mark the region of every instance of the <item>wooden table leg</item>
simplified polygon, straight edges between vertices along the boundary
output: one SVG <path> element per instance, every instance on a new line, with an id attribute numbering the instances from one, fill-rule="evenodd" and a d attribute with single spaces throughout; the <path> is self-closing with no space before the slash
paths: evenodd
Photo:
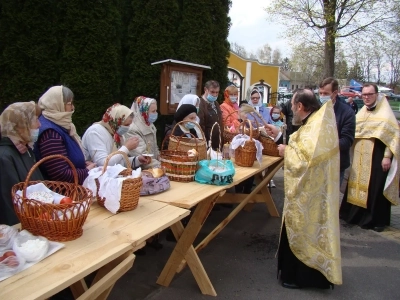
<path id="1" fill-rule="evenodd" d="M 252 192 L 245 197 L 241 203 L 236 206 L 232 211 L 214 230 L 195 247 L 196 252 L 198 252 L 202 249 L 206 247 L 210 241 L 222 231 L 226 226 L 243 208 L 259 191 L 263 191 L 263 193 L 266 197 L 265 201 L 267 205 L 268 210 L 271 216 L 280 216 L 276 208 L 272 198 L 266 186 L 266 182 L 267 184 L 283 164 L 283 159 L 277 163 L 273 164 L 269 169 L 263 180 L 258 184 Z"/>
<path id="2" fill-rule="evenodd" d="M 117 259 L 120 261 L 116 266 L 112 267 L 108 273 L 107 273 L 100 279 L 89 288 L 85 293 L 80 296 L 77 300 L 89 300 L 93 299 L 102 300 L 106 300 L 113 287 L 116 281 L 123 275 L 132 267 L 135 257 L 135 255 L 131 252 L 127 253 L 119 258 Z M 115 259 L 112 263 L 114 266 Z M 108 268 L 108 265 L 104 266 Z"/>
<path id="3" fill-rule="evenodd" d="M 157 281 L 158 284 L 165 286 L 169 286 L 176 273 L 179 266 L 184 259 L 186 259 L 198 285 L 202 293 L 208 295 L 216 296 L 215 290 L 196 252 L 193 247 L 193 243 L 205 222 L 215 203 L 216 199 L 226 192 L 224 191 L 207 198 L 198 204 L 185 229 L 180 221 L 170 227 L 177 238 L 178 238 L 177 243 L 172 253 L 160 275 Z"/>

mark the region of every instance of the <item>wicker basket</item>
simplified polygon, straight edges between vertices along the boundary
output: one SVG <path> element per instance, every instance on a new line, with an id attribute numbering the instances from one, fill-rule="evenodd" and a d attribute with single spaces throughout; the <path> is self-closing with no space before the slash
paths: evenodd
<path id="1" fill-rule="evenodd" d="M 129 178 L 124 180 L 122 184 L 120 200 L 120 209 L 116 212 L 121 212 L 133 210 L 138 206 L 139 199 L 140 195 L 140 191 L 142 186 L 142 178 L 140 177 L 138 178 Z M 116 151 L 107 156 L 106 160 L 103 167 L 102 174 L 104 174 L 108 165 L 108 163 L 112 156 L 119 154 L 123 156 L 127 167 L 128 168 L 124 170 L 118 175 L 127 176 L 132 175 L 132 169 L 128 157 L 125 152 L 120 151 Z M 106 199 L 99 196 L 100 183 L 97 178 L 95 180 L 97 188 L 97 201 L 100 206 L 105 207 L 105 201 Z"/>
<path id="2" fill-rule="evenodd" d="M 238 130 L 236 129 L 235 128 L 235 132 L 231 132 L 228 126 L 225 125 L 227 121 L 228 117 L 235 113 L 238 113 L 238 111 L 234 111 L 227 115 L 224 121 L 224 125 L 223 138 L 225 143 L 231 143 L 232 139 L 238 134 Z"/>
<path id="3" fill-rule="evenodd" d="M 250 121 L 246 120 L 248 122 L 250 131 L 250 140 L 246 141 L 243 147 L 241 146 L 235 149 L 235 163 L 240 166 L 247 167 L 252 167 L 256 158 L 257 149 L 256 148 L 255 142 L 253 139 L 253 128 Z M 244 126 L 245 121 L 241 125 L 241 127 Z"/>
<path id="4" fill-rule="evenodd" d="M 82 228 L 89 212 L 92 196 L 92 192 L 78 184 L 78 176 L 75 167 L 69 159 L 60 155 L 52 155 L 44 158 L 37 162 L 30 170 L 25 181 L 17 184 L 12 187 L 12 196 L 14 208 L 17 216 L 21 223 L 21 227 L 36 235 L 44 236 L 50 240 L 62 242 L 73 240 L 81 236 L 83 232 Z M 61 182 L 57 181 L 29 181 L 32 174 L 38 166 L 44 162 L 56 158 L 66 160 L 72 169 L 74 179 L 74 183 Z M 27 187 L 38 183 L 42 183 L 48 188 L 54 192 L 61 194 L 74 200 L 71 204 L 50 204 L 27 198 L 26 193 Z M 18 190 L 22 190 L 22 197 L 17 194 Z"/>
<path id="5" fill-rule="evenodd" d="M 165 173 L 171 181 L 186 182 L 190 182 L 194 181 L 194 176 L 197 169 L 198 165 L 199 156 L 189 156 L 187 151 L 171 150 L 160 150 L 160 157 L 161 167 L 164 169 Z M 165 141 L 168 136 L 165 136 L 164 140 L 163 140 L 161 149 L 163 149 Z"/>
<path id="6" fill-rule="evenodd" d="M 199 154 L 199 160 L 206 159 L 207 157 L 207 151 L 206 140 L 204 139 L 197 138 L 191 134 L 193 136 L 191 137 L 182 136 L 178 137 L 173 135 L 175 129 L 179 124 L 183 124 L 189 121 L 182 121 L 177 123 L 176 123 L 171 132 L 172 133 L 169 138 L 168 150 L 176 150 L 185 152 L 194 148 Z M 198 124 L 194 122 L 194 123 L 200 130 L 200 131 L 205 139 L 204 133 L 201 128 Z"/>
<path id="7" fill-rule="evenodd" d="M 279 152 L 277 146 L 277 145 L 274 141 L 274 140 L 269 137 L 266 137 L 261 135 L 258 139 L 261 143 L 263 147 L 262 153 L 263 155 L 274 156 L 279 156 Z"/>

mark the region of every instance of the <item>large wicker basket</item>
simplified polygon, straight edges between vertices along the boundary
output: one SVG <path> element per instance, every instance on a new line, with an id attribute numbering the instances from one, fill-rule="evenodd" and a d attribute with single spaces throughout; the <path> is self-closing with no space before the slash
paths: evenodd
<path id="1" fill-rule="evenodd" d="M 120 200 L 120 207 L 118 211 L 119 212 L 134 210 L 138 205 L 140 195 L 140 191 L 142 186 L 142 178 L 141 177 L 137 178 L 129 178 L 124 180 L 122 184 Z M 125 177 L 132 174 L 132 169 L 128 157 L 124 152 L 120 151 L 116 151 L 107 156 L 106 160 L 103 167 L 102 174 L 104 174 L 108 165 L 108 163 L 112 156 L 117 155 L 122 155 L 125 161 L 127 169 L 126 169 L 119 174 Z M 105 199 L 100 196 L 99 195 L 100 184 L 97 178 L 95 180 L 97 188 L 97 201 L 100 206 L 105 207 Z"/>
<path id="2" fill-rule="evenodd" d="M 33 234 L 43 236 L 50 240 L 62 242 L 73 240 L 81 236 L 83 232 L 82 228 L 89 212 L 92 197 L 92 193 L 90 190 L 78 185 L 78 176 L 75 167 L 69 159 L 60 155 L 52 155 L 44 158 L 37 162 L 30 170 L 25 181 L 17 184 L 12 187 L 12 197 L 15 212 L 21 223 L 22 229 L 26 229 Z M 70 183 L 57 181 L 30 181 L 30 178 L 37 167 L 44 162 L 55 158 L 66 160 L 72 169 L 74 179 L 74 183 Z M 48 188 L 54 192 L 61 194 L 74 200 L 71 204 L 50 204 L 27 198 L 26 191 L 27 187 L 38 183 L 42 183 Z M 22 191 L 22 196 L 17 195 L 17 191 Z"/>
<path id="3" fill-rule="evenodd" d="M 169 138 L 168 150 L 176 150 L 185 152 L 192 149 L 196 149 L 199 155 L 199 160 L 206 159 L 207 157 L 207 149 L 205 137 L 204 133 L 201 128 L 198 124 L 194 122 L 195 126 L 198 127 L 203 136 L 203 139 L 194 137 L 192 134 L 192 137 L 180 136 L 175 136 L 174 133 L 176 127 L 181 124 L 187 123 L 189 121 L 183 121 L 176 123 L 171 132 L 172 132 Z"/>
<path id="4" fill-rule="evenodd" d="M 267 137 L 260 135 L 260 136 L 258 139 L 261 143 L 263 147 L 262 153 L 263 155 L 274 156 L 279 156 L 279 152 L 277 146 L 277 145 L 274 141 L 274 140 L 269 137 Z"/>
<path id="5" fill-rule="evenodd" d="M 164 169 L 165 173 L 171 181 L 185 182 L 189 182 L 194 181 L 194 177 L 196 170 L 197 172 L 199 156 L 189 156 L 187 151 L 174 150 L 160 150 L 160 157 L 161 167 Z M 161 149 L 164 149 L 164 144 L 168 136 L 166 136 L 163 141 Z"/>
<path id="6" fill-rule="evenodd" d="M 249 124 L 250 136 L 249 134 L 250 140 L 246 141 L 243 147 L 241 146 L 235 149 L 235 163 L 240 166 L 247 167 L 252 167 L 256 158 L 257 149 L 256 148 L 255 142 L 253 139 L 253 127 L 250 122 L 251 121 L 247 120 L 245 121 Z M 241 125 L 241 127 L 243 126 L 244 128 L 244 121 Z"/>

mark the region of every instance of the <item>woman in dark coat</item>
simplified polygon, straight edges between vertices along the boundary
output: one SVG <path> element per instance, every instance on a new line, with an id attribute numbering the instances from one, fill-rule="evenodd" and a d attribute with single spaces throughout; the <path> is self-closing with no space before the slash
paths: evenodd
<path id="1" fill-rule="evenodd" d="M 199 137 L 195 128 L 197 120 L 197 109 L 194 105 L 188 104 L 182 104 L 175 113 L 174 118 L 174 122 L 171 127 L 165 135 L 173 135 L 179 137 L 189 137 L 200 138 L 204 139 L 204 137 Z M 163 150 L 168 149 L 168 138 L 164 144 Z M 182 121 L 188 121 L 188 122 L 180 124 L 177 126 L 174 125 Z M 171 131 L 175 126 L 174 132 Z"/>
<path id="2" fill-rule="evenodd" d="M 0 144 L 0 173 L 0 224 L 13 225 L 19 223 L 13 207 L 11 192 L 13 185 L 25 181 L 28 173 L 36 161 L 32 148 L 38 136 L 40 124 L 38 117 L 40 114 L 40 110 L 34 102 L 20 102 L 9 105 L 0 116 L 1 137 Z M 30 181 L 43 180 L 43 177 L 38 168 L 33 172 Z"/>

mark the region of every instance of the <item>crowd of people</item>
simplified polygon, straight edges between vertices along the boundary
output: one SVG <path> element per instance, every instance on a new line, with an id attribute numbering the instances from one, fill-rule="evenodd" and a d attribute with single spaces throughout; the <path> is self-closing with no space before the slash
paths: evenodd
<path id="1" fill-rule="evenodd" d="M 232 85 L 225 88 L 222 105 L 216 102 L 221 88 L 217 81 L 211 80 L 205 83 L 203 96 L 188 94 L 181 99 L 174 116 L 174 122 L 166 134 L 206 140 L 212 149 L 220 151 L 223 144 L 223 131 L 237 132 L 243 121 L 249 120 L 253 126 L 263 127 L 276 143 L 280 154 L 284 159 L 285 198 L 281 236 L 278 254 L 278 267 L 283 286 L 289 288 L 315 287 L 326 288 L 342 283 L 339 224 L 339 217 L 349 223 L 357 224 L 363 228 L 381 231 L 390 224 L 390 209 L 392 204 L 397 204 L 399 192 L 399 128 L 395 117 L 384 95 L 379 94 L 376 84 L 365 84 L 362 89 L 362 96 L 365 106 L 357 112 L 351 99 L 348 105 L 338 97 L 338 81 L 333 78 L 326 78 L 319 85 L 319 100 L 310 89 L 297 89 L 290 102 L 281 106 L 265 107 L 262 93 L 257 89 L 251 91 L 248 101 L 239 105 L 238 88 Z M 131 108 L 117 103 L 108 108 L 100 121 L 93 123 L 80 138 L 72 121 L 72 116 L 75 110 L 73 92 L 65 86 L 54 86 L 47 90 L 37 102 L 20 102 L 9 105 L 0 116 L 1 135 L 0 146 L 0 167 L 8 173 L 0 172 L 0 223 L 13 225 L 19 222 L 15 214 L 11 197 L 11 189 L 14 184 L 24 181 L 28 173 L 37 160 L 52 155 L 60 155 L 68 158 L 76 168 L 79 184 L 82 184 L 92 168 L 105 165 L 107 156 L 117 150 L 127 154 L 132 168 L 151 168 L 160 166 L 160 151 L 157 145 L 157 131 L 154 124 L 158 117 L 156 99 L 140 96 L 134 99 Z M 31 175 L 31 180 L 47 180 L 73 182 L 74 175 L 69 164 L 59 158 L 54 158 L 44 163 Z M 250 193 L 255 179 L 251 177 L 234 187 L 236 193 Z M 341 205 L 339 199 L 339 188 L 343 181 L 345 172 L 350 166 L 350 175 Z M 125 164 L 122 155 L 115 155 L 108 161 L 108 165 Z M 283 114 L 286 118 L 287 127 L 282 120 Z M 216 122 L 221 126 L 213 127 Z"/>

